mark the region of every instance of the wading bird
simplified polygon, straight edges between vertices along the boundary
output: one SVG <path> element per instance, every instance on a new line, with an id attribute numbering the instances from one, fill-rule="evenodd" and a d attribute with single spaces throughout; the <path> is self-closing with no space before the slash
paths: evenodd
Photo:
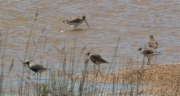
<path id="1" fill-rule="evenodd" d="M 22 64 L 26 64 L 29 68 L 30 69 L 35 72 L 33 75 L 35 75 L 36 72 L 37 73 L 41 73 L 47 70 L 51 70 L 46 68 L 45 69 L 42 65 L 36 64 L 35 63 L 28 61 L 26 61 Z"/>
<path id="2" fill-rule="evenodd" d="M 107 61 L 102 58 L 99 54 L 93 54 L 90 52 L 89 52 L 85 55 L 87 55 L 89 60 L 91 60 L 94 64 L 94 70 L 95 68 L 95 64 L 98 65 L 98 71 L 100 67 L 100 64 L 105 63 L 109 63 Z"/>
<path id="3" fill-rule="evenodd" d="M 148 61 L 147 65 L 151 64 L 150 63 L 151 58 L 156 55 L 159 55 L 157 54 L 161 52 L 157 52 L 151 49 L 145 48 L 140 48 L 136 51 L 140 51 L 142 55 L 143 54 L 146 58 L 147 56 Z"/>
<path id="4" fill-rule="evenodd" d="M 149 37 L 149 47 L 153 49 L 155 49 L 155 52 L 158 47 L 158 43 L 151 34 Z"/>
<path id="5" fill-rule="evenodd" d="M 73 30 L 76 29 L 77 31 L 77 26 L 81 24 L 85 21 L 88 27 L 90 28 L 86 20 L 86 16 L 84 15 L 80 18 L 75 18 L 71 20 L 64 20 L 63 22 L 68 24 L 71 25 L 75 25 Z"/>

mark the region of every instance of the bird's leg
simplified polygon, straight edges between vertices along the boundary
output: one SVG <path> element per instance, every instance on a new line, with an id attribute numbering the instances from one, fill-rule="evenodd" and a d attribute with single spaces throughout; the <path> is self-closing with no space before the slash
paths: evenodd
<path id="1" fill-rule="evenodd" d="M 73 31 L 75 28 L 77 28 L 75 24 Z"/>
<path id="2" fill-rule="evenodd" d="M 74 28 L 75 28 L 76 31 L 77 29 L 77 25 L 76 24 Z"/>
<path id="3" fill-rule="evenodd" d="M 36 78 L 38 81 L 38 74 L 36 74 Z M 34 74 L 35 76 L 35 73 Z"/>
<path id="4" fill-rule="evenodd" d="M 100 71 L 100 63 L 98 66 L 98 71 Z"/>
<path id="5" fill-rule="evenodd" d="M 36 74 L 34 73 L 32 76 L 34 76 Z"/>
<path id="6" fill-rule="evenodd" d="M 77 29 L 77 24 L 76 26 L 76 31 Z"/>
<path id="7" fill-rule="evenodd" d="M 156 49 L 155 47 L 155 52 L 157 52 Z M 155 57 L 156 59 L 156 54 Z"/>
<path id="8" fill-rule="evenodd" d="M 41 78 L 41 72 L 40 74 L 40 80 Z"/>
<path id="9" fill-rule="evenodd" d="M 95 65 L 94 63 L 94 70 L 96 70 Z"/>
<path id="10" fill-rule="evenodd" d="M 146 65 L 150 65 L 150 58 L 148 58 L 148 64 Z"/>
<path id="11" fill-rule="evenodd" d="M 145 61 L 145 56 L 143 56 L 143 66 Z"/>

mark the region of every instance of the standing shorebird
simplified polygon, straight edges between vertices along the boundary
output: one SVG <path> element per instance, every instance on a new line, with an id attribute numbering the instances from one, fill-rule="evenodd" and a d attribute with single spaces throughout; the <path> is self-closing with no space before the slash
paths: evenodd
<path id="1" fill-rule="evenodd" d="M 159 52 L 157 52 L 151 49 L 144 48 L 140 48 L 136 51 L 140 51 L 142 55 L 143 54 L 146 58 L 147 56 L 148 61 L 147 65 L 151 64 L 150 63 L 151 58 L 156 55 L 158 55 Z"/>
<path id="2" fill-rule="evenodd" d="M 100 67 L 100 64 L 105 63 L 109 63 L 107 61 L 102 58 L 99 54 L 93 54 L 90 52 L 89 52 L 85 55 L 87 55 L 89 60 L 91 60 L 94 64 L 94 70 L 95 68 L 95 64 L 98 65 L 98 71 Z"/>
<path id="3" fill-rule="evenodd" d="M 76 29 L 77 31 L 77 26 L 81 24 L 85 21 L 88 27 L 90 28 L 86 20 L 86 16 L 84 15 L 80 18 L 75 18 L 71 20 L 64 20 L 63 22 L 68 24 L 71 25 L 75 25 L 73 30 Z"/>
<path id="4" fill-rule="evenodd" d="M 155 52 L 158 47 L 158 43 L 151 34 L 149 37 L 149 47 L 153 49 L 155 49 Z"/>
<path id="5" fill-rule="evenodd" d="M 22 64 L 26 64 L 31 70 L 35 72 L 33 75 L 35 75 L 35 73 L 41 73 L 47 70 L 51 70 L 46 68 L 45 68 L 41 65 L 39 65 L 29 61 L 26 61 Z"/>

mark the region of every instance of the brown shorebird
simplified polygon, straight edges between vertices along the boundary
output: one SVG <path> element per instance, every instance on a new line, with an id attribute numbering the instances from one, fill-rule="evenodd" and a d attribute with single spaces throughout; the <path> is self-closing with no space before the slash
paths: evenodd
<path id="1" fill-rule="evenodd" d="M 84 15 L 80 18 L 75 18 L 71 20 L 64 20 L 63 22 L 68 24 L 71 25 L 75 25 L 74 28 L 75 29 L 77 29 L 77 26 L 81 24 L 85 21 L 88 27 L 90 28 L 86 20 L 86 16 Z"/>
<path id="2" fill-rule="evenodd" d="M 102 58 L 99 54 L 94 54 L 90 52 L 89 52 L 85 55 L 87 55 L 89 60 L 91 60 L 94 64 L 94 68 L 95 70 L 95 65 L 98 65 L 98 71 L 100 67 L 100 64 L 105 63 L 109 63 L 107 61 Z"/>
<path id="3" fill-rule="evenodd" d="M 161 52 L 157 52 L 151 49 L 145 48 L 140 48 L 136 51 L 140 51 L 142 55 L 143 54 L 146 58 L 147 56 L 148 61 L 147 65 L 151 64 L 150 63 L 151 58 L 156 55 L 159 55 L 157 54 Z"/>
<path id="4" fill-rule="evenodd" d="M 149 47 L 153 49 L 155 49 L 155 52 L 158 47 L 158 43 L 151 34 L 149 37 Z"/>
<path id="5" fill-rule="evenodd" d="M 46 68 L 45 69 L 42 65 L 36 64 L 34 63 L 29 61 L 26 61 L 22 63 L 25 64 L 30 68 L 28 69 L 30 69 L 35 72 L 33 75 L 35 75 L 36 72 L 37 73 L 41 73 L 47 70 L 51 70 Z"/>

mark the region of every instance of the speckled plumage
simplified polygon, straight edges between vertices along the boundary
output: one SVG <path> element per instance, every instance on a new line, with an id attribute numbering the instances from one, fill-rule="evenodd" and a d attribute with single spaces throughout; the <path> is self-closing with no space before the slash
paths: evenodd
<path id="1" fill-rule="evenodd" d="M 158 47 L 158 43 L 151 34 L 149 37 L 149 47 L 156 50 Z"/>
<path id="2" fill-rule="evenodd" d="M 84 14 L 81 18 L 75 18 L 71 20 L 64 20 L 63 22 L 68 24 L 71 25 L 75 25 L 74 28 L 75 29 L 77 29 L 77 26 L 81 24 L 85 21 L 88 27 L 90 28 L 86 20 L 86 18 Z"/>
<path id="3" fill-rule="evenodd" d="M 51 70 L 46 68 L 45 68 L 41 65 L 33 63 L 34 62 L 27 61 L 23 63 L 27 65 L 28 65 L 29 69 L 30 69 L 36 73 L 41 73 L 47 70 Z"/>
<path id="4" fill-rule="evenodd" d="M 95 65 L 93 66 L 98 65 L 99 68 L 100 64 L 105 63 L 109 63 L 107 61 L 102 58 L 99 54 L 95 53 L 94 54 L 90 52 L 89 52 L 85 55 L 87 55 L 89 60 L 91 60 Z"/>
<path id="5" fill-rule="evenodd" d="M 140 51 L 142 55 L 143 54 L 146 58 L 147 57 L 148 61 L 147 65 L 148 64 L 149 66 L 151 58 L 159 53 L 160 52 L 157 52 L 151 49 L 145 48 L 140 48 L 136 51 Z"/>

